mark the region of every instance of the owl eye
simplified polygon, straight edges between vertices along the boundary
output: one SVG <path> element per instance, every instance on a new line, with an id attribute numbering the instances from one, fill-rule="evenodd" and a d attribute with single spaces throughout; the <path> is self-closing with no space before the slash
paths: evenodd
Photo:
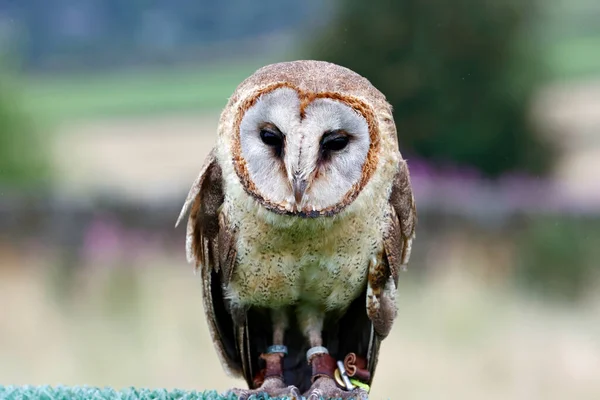
<path id="1" fill-rule="evenodd" d="M 324 134 L 321 140 L 321 149 L 324 151 L 339 151 L 343 149 L 348 145 L 350 138 L 345 132 L 341 131 L 332 131 Z"/>
<path id="2" fill-rule="evenodd" d="M 263 127 L 260 131 L 260 137 L 263 143 L 268 146 L 273 148 L 276 154 L 279 158 L 282 154 L 283 148 L 283 137 L 282 133 L 277 130 L 277 128 Z"/>
<path id="3" fill-rule="evenodd" d="M 261 129 L 260 134 L 261 139 L 266 145 L 271 146 L 281 146 L 282 144 L 283 139 L 281 133 L 272 131 L 267 129 Z"/>

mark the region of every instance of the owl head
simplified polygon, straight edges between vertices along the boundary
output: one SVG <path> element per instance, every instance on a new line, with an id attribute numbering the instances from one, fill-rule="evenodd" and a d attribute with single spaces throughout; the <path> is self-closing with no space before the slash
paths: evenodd
<path id="1" fill-rule="evenodd" d="M 341 212 L 358 198 L 373 181 L 390 182 L 399 158 L 395 127 L 390 106 L 383 95 L 367 79 L 348 69 L 334 64 L 320 61 L 295 61 L 270 65 L 260 69 L 240 84 L 230 99 L 221 116 L 219 127 L 220 151 L 217 155 L 223 168 L 229 166 L 235 175 L 232 184 L 241 186 L 246 193 L 267 209 L 275 213 L 307 217 L 331 216 Z"/>

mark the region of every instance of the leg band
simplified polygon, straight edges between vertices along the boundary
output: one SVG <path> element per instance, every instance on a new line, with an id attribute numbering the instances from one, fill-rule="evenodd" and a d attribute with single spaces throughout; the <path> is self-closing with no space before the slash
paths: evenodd
<path id="1" fill-rule="evenodd" d="M 289 354 L 288 353 L 288 351 L 287 346 L 283 345 L 273 345 L 268 347 L 266 352 L 267 354 L 278 353 L 282 353 L 285 355 Z"/>
<path id="2" fill-rule="evenodd" d="M 334 380 L 334 374 L 336 367 L 336 363 L 334 359 L 327 353 L 319 353 L 313 355 L 310 360 L 312 367 L 312 376 L 311 381 L 313 382 L 319 378 L 324 377 L 328 377 Z"/>
<path id="3" fill-rule="evenodd" d="M 279 352 L 277 353 L 264 353 L 260 355 L 261 359 L 265 360 L 266 366 L 264 375 L 264 379 L 272 377 L 283 378 L 283 361 L 284 353 Z"/>
<path id="4" fill-rule="evenodd" d="M 327 348 L 326 348 L 322 346 L 311 347 L 307 352 L 306 355 L 307 362 L 309 362 L 310 363 L 313 356 L 320 354 L 329 354 Z"/>

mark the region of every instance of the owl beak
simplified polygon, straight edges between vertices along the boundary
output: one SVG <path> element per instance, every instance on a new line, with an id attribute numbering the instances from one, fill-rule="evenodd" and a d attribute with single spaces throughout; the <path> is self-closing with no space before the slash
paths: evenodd
<path id="1" fill-rule="evenodd" d="M 295 198 L 296 205 L 300 205 L 303 199 L 308 183 L 308 181 L 296 175 L 293 179 L 292 185 Z"/>

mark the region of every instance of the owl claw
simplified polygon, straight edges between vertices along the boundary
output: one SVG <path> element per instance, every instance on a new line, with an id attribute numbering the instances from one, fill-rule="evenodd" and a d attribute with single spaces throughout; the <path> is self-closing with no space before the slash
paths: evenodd
<path id="1" fill-rule="evenodd" d="M 365 390 L 358 388 L 351 391 L 344 390 L 339 388 L 333 379 L 326 377 L 321 377 L 315 381 L 309 390 L 304 395 L 308 400 L 337 399 L 343 399 L 368 400 L 368 394 Z"/>
<path id="2" fill-rule="evenodd" d="M 255 398 L 259 398 L 266 395 L 272 398 L 286 398 L 292 400 L 301 400 L 302 398 L 301 394 L 298 388 L 292 385 L 286 387 L 282 380 L 278 378 L 267 378 L 263 384 L 258 389 L 237 389 L 235 388 L 228 391 L 225 395 L 227 397 L 231 394 L 235 395 L 240 400 L 251 400 Z"/>

